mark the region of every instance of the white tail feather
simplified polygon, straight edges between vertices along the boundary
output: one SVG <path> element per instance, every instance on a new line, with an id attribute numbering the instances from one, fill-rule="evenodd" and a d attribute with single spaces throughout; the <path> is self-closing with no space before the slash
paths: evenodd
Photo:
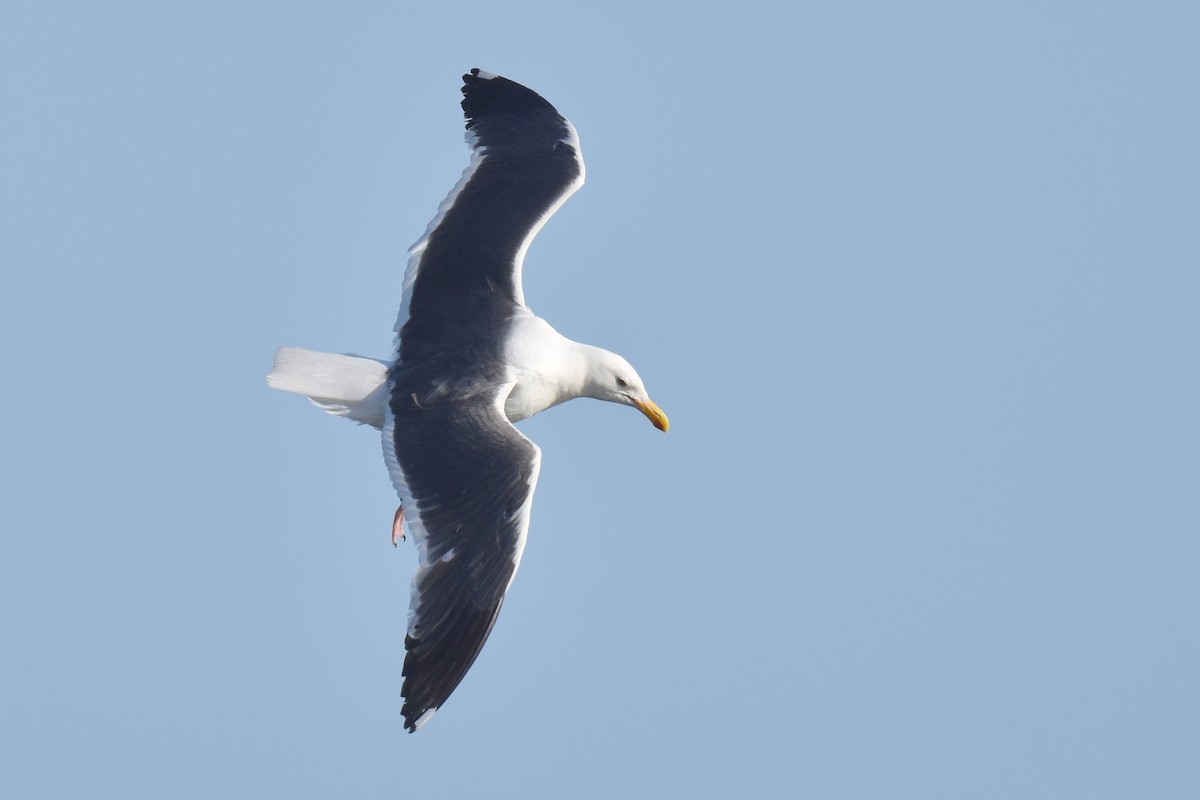
<path id="1" fill-rule="evenodd" d="M 267 384 L 274 388 L 307 396 L 316 405 L 329 413 L 379 428 L 383 427 L 387 396 L 388 362 L 353 355 L 325 353 L 290 347 L 282 347 L 275 354 L 273 369 L 267 377 Z"/>

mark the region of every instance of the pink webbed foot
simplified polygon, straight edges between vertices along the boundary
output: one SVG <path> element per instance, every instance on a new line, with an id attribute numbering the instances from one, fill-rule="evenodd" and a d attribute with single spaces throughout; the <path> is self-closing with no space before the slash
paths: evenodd
<path id="1" fill-rule="evenodd" d="M 395 514 L 392 528 L 391 541 L 394 547 L 398 546 L 398 541 L 405 540 L 405 536 L 403 528 L 405 513 L 402 503 L 397 509 Z"/>

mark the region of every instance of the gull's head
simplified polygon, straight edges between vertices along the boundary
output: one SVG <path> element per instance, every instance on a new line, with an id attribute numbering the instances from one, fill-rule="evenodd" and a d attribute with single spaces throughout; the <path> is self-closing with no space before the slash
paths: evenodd
<path id="1" fill-rule="evenodd" d="M 669 421 L 665 413 L 651 400 L 639 375 L 625 359 L 611 352 L 596 348 L 590 365 L 586 394 L 596 399 L 633 406 L 643 413 L 657 429 L 666 432 L 669 428 Z"/>

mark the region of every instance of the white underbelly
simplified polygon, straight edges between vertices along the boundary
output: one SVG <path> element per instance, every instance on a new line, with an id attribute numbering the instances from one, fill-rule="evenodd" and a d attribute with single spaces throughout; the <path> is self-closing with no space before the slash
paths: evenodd
<path id="1" fill-rule="evenodd" d="M 535 380 L 517 381 L 505 401 L 504 410 L 509 421 L 516 422 L 532 416 L 560 402 L 566 398 L 560 398 L 553 388 Z"/>

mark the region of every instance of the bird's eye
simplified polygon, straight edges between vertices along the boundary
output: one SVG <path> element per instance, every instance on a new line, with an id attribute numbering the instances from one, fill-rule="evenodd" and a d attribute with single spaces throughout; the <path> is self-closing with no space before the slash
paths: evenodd
<path id="1" fill-rule="evenodd" d="M 616 381 L 618 386 L 623 388 L 628 386 L 627 381 L 623 378 L 617 376 Z"/>

